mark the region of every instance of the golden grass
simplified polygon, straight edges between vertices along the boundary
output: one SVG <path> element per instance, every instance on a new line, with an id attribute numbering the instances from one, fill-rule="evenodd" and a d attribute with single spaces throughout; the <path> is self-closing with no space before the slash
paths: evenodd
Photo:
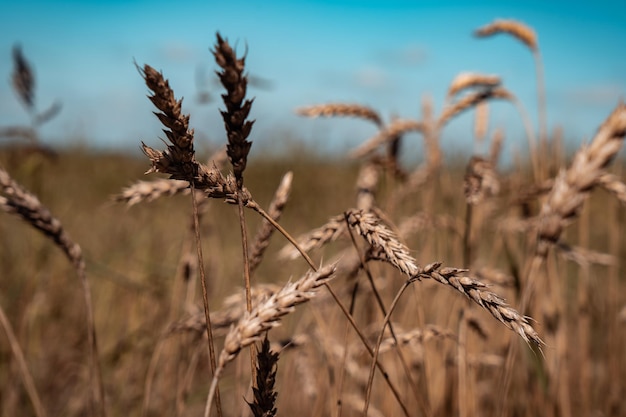
<path id="1" fill-rule="evenodd" d="M 9 216 L 0 217 L 0 305 L 9 346 L 0 345 L 0 393 L 3 414 L 100 415 L 209 415 L 214 398 L 218 415 L 327 415 L 484 416 L 601 414 L 618 415 L 626 409 L 623 394 L 614 382 L 626 379 L 623 325 L 624 281 L 620 279 L 626 252 L 621 238 L 625 214 L 615 202 L 623 201 L 626 188 L 618 172 L 610 170 L 626 136 L 625 105 L 619 103 L 591 143 L 577 151 L 565 170 L 561 144 L 546 137 L 539 156 L 532 140 L 535 128 L 526 125 L 532 169 L 497 167 L 505 131 L 495 131 L 488 154 L 449 159 L 439 145 L 441 130 L 461 112 L 494 99 L 516 100 L 496 76 L 457 79 L 445 107 L 436 115 L 431 100 L 424 99 L 420 118 L 383 121 L 378 112 L 366 106 L 338 103 L 301 108 L 302 116 L 358 117 L 375 123 L 380 132 L 352 153 L 360 159 L 319 156 L 312 150 L 280 159 L 255 158 L 251 141 L 252 122 L 246 119 L 253 102 L 246 99 L 245 63 L 219 34 L 213 52 L 225 90 L 223 115 L 228 142 L 225 152 L 234 173 L 228 175 L 220 163 L 199 163 L 190 122 L 164 75 L 147 65 L 140 69 L 168 141 L 162 150 L 142 145 L 147 161 L 119 155 L 92 155 L 75 151 L 59 153 L 55 161 L 42 153 L 17 154 L 14 148 L 1 149 L 0 208 L 18 214 L 54 240 L 78 269 L 87 303 L 67 302 L 80 295 L 64 262 L 43 238 Z M 428 151 L 423 166 L 402 165 L 400 157 L 405 132 L 419 131 Z M 506 31 L 538 52 L 535 32 L 515 22 L 498 21 L 478 31 L 482 37 Z M 251 360 L 242 360 L 240 351 L 266 338 L 259 351 L 251 349 Z M 149 171 L 170 177 L 136 182 L 148 165 Z M 562 169 L 554 179 L 547 169 L 551 165 Z M 248 247 L 247 229 L 258 231 Z M 14 82 L 16 89 L 28 90 L 26 81 Z M 471 86 L 479 89 L 457 98 L 458 94 Z M 93 291 L 86 284 L 86 270 L 93 279 Z M 26 388 L 10 383 L 19 375 Z M 486 127 L 480 125 L 476 137 L 485 137 Z M 23 183 L 35 193 L 26 193 L 17 182 Z M 244 208 L 252 209 L 253 216 L 243 217 Z M 599 284 L 593 276 L 608 277 Z"/>

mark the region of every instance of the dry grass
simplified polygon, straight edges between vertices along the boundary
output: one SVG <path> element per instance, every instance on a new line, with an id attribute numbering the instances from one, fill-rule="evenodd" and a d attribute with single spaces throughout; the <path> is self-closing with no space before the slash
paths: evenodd
<path id="1" fill-rule="evenodd" d="M 624 322 L 623 236 L 625 189 L 618 156 L 626 131 L 626 108 L 622 102 L 600 127 L 593 141 L 576 152 L 565 169 L 562 144 L 546 136 L 540 148 L 533 145 L 536 127 L 526 123 L 530 154 L 519 156 L 533 168 L 497 167 L 505 134 L 514 141 L 517 133 L 495 129 L 488 152 L 451 161 L 439 144 L 441 131 L 457 114 L 477 106 L 476 139 L 483 140 L 489 129 L 485 110 L 495 98 L 519 103 L 497 75 L 464 74 L 453 81 L 444 107 L 437 115 L 431 99 L 424 97 L 420 116 L 384 120 L 378 112 L 364 105 L 335 103 L 301 108 L 297 113 L 309 117 L 356 117 L 376 124 L 379 132 L 347 156 L 317 157 L 314 150 L 282 159 L 255 158 L 252 142 L 251 100 L 246 98 L 245 62 L 219 34 L 213 52 L 224 89 L 226 149 L 202 163 L 196 152 L 194 130 L 164 75 L 148 65 L 140 69 L 168 141 L 162 150 L 142 145 L 148 161 L 122 156 L 59 153 L 57 161 L 41 153 L 19 154 L 9 147 L 0 151 L 0 162 L 11 170 L 0 170 L 0 209 L 20 216 L 59 245 L 79 274 L 84 289 L 76 289 L 65 262 L 41 237 L 10 216 L 0 217 L 0 314 L 10 344 L 0 346 L 0 402 L 3 415 L 80 415 L 209 415 L 214 401 L 218 414 L 268 416 L 293 415 L 520 416 L 621 415 L 626 411 L 624 388 L 614 382 L 626 379 Z M 507 32 L 538 54 L 537 38 L 532 29 L 513 21 L 498 21 L 477 31 L 479 37 Z M 409 166 L 400 158 L 407 132 L 420 132 L 426 153 L 423 165 Z M 15 89 L 26 104 L 34 95 L 25 58 L 16 55 Z M 169 177 L 134 182 L 146 168 Z M 248 360 L 238 353 L 264 339 Z M 85 272 L 93 278 L 93 303 Z M 247 230 L 257 230 L 248 248 Z M 83 294 L 86 303 L 67 302 Z M 13 178 L 35 190 L 27 193 Z M 555 178 L 548 168 L 561 168 Z M 215 347 L 214 366 L 209 351 Z"/>

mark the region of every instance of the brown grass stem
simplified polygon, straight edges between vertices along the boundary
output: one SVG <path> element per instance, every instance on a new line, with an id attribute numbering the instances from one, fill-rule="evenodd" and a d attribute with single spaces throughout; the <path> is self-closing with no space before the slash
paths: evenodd
<path id="1" fill-rule="evenodd" d="M 241 236 L 243 259 L 243 269 L 246 297 L 246 305 L 248 313 L 252 311 L 251 282 L 250 265 L 248 247 L 248 243 L 247 228 L 245 222 L 245 216 L 243 198 L 242 199 L 239 192 L 238 195 L 237 201 L 238 205 L 238 214 Z M 257 354 L 255 345 L 251 343 L 250 348 L 251 372 L 253 387 L 256 382 L 256 358 Z"/>
<path id="2" fill-rule="evenodd" d="M 541 55 L 538 46 L 532 50 L 535 66 L 536 75 L 538 108 L 539 138 L 541 157 L 547 161 L 541 163 L 541 168 L 540 179 L 543 180 L 548 173 L 546 172 L 548 163 L 547 158 L 548 145 L 547 128 L 547 116 L 546 95 L 544 74 L 544 70 Z"/>
<path id="3" fill-rule="evenodd" d="M 258 229 L 252 244 L 250 252 L 250 270 L 252 274 L 260 264 L 262 260 L 271 238 L 276 228 L 270 223 L 264 219 Z M 275 221 L 279 220 L 290 193 L 293 173 L 288 171 L 283 177 L 274 195 L 267 212 Z"/>
<path id="4" fill-rule="evenodd" d="M 427 401 L 428 395 L 426 395 L 426 399 L 420 394 L 418 385 L 414 380 L 411 374 L 410 368 L 405 357 L 400 347 L 401 345 L 398 339 L 397 334 L 391 322 L 388 323 L 390 332 L 397 348 L 396 351 L 400 360 L 407 379 L 415 397 L 421 409 L 425 416 L 430 416 L 431 414 L 430 407 Z M 348 227 L 349 234 L 353 245 L 359 257 L 361 267 L 365 272 L 376 300 L 379 308 L 384 316 L 388 315 L 380 294 L 374 282 L 372 274 L 362 253 L 358 248 L 352 229 Z M 347 213 L 344 213 L 346 224 L 349 227 L 348 217 Z"/>
<path id="5" fill-rule="evenodd" d="M 46 417 L 46 412 L 43 406 L 34 382 L 32 375 L 29 370 L 27 363 L 22 350 L 8 318 L 7 318 L 3 308 L 0 305 L 0 323 L 8 339 L 12 353 L 17 363 L 21 378 L 27 393 L 32 403 L 34 412 L 37 417 Z"/>
<path id="6" fill-rule="evenodd" d="M 332 289 L 328 283 L 325 283 L 324 285 L 332 297 L 356 332 L 367 351 L 372 358 L 374 357 L 374 351 L 369 344 L 365 336 L 360 329 L 352 316 Z M 401 398 L 398 390 L 390 379 L 389 374 L 383 367 L 378 360 L 375 360 L 376 365 L 381 373 L 391 391 L 401 408 L 405 416 L 409 417 L 410 413 Z"/>
<path id="7" fill-rule="evenodd" d="M 294 238 L 277 222 L 254 201 L 249 201 L 246 206 L 247 207 L 257 212 L 277 229 L 298 251 L 302 256 L 311 268 L 315 271 L 318 269 L 308 255 L 300 246 Z"/>
<path id="8" fill-rule="evenodd" d="M 397 293 L 393 300 L 385 317 L 375 346 L 367 384 L 365 402 L 363 409 L 363 417 L 367 417 L 367 413 L 371 397 L 371 393 L 373 384 L 374 374 L 378 357 L 380 346 L 384 336 L 385 329 L 389 323 L 392 314 L 396 307 L 399 300 L 404 292 L 414 280 L 418 278 L 411 278 L 406 281 Z M 399 351 L 399 343 L 398 346 Z"/>
<path id="9" fill-rule="evenodd" d="M 494 318 L 519 335 L 528 343 L 532 343 L 540 347 L 543 343 L 537 333 L 529 323 L 529 318 L 510 307 L 502 298 L 486 289 L 487 285 L 467 275 L 468 270 L 464 269 L 445 267 L 439 262 L 432 263 L 423 268 L 418 266 L 417 262 L 410 254 L 408 248 L 399 241 L 393 232 L 383 225 L 380 219 L 372 213 L 365 213 L 357 211 L 349 211 L 349 223 L 374 249 L 380 251 L 380 258 L 391 264 L 410 278 L 416 277 L 434 280 L 439 283 L 453 288 L 489 312 Z"/>
<path id="10" fill-rule="evenodd" d="M 347 340 L 349 326 L 349 322 L 346 320 L 343 331 L 343 344 L 344 348 L 341 361 L 341 368 L 339 372 L 337 387 L 338 394 L 336 404 L 336 417 L 341 417 L 342 413 L 343 399 L 342 400 L 346 369 L 346 365 L 348 357 Z M 351 294 L 349 310 L 349 314 L 353 316 L 359 285 L 359 280 L 355 280 Z"/>
<path id="11" fill-rule="evenodd" d="M 466 394 L 467 386 L 467 353 L 466 349 L 467 337 L 467 320 L 466 322 L 464 307 L 461 307 L 459 311 L 458 334 L 457 353 L 456 351 L 457 361 L 457 377 L 458 381 L 457 386 L 457 397 L 458 417 L 468 417 L 467 401 L 468 397 Z"/>
<path id="12" fill-rule="evenodd" d="M 473 204 L 467 201 L 466 205 L 465 218 L 465 223 L 463 239 L 463 268 L 469 268 L 471 264 L 471 252 L 472 240 L 471 236 L 472 222 Z"/>
<path id="13" fill-rule="evenodd" d="M 201 284 L 206 326 L 208 350 L 209 353 L 211 374 L 215 376 L 216 370 L 216 359 L 210 315 L 210 307 L 207 288 L 202 249 L 200 231 L 198 211 L 198 204 L 196 198 L 195 188 L 193 182 L 191 185 L 192 192 L 191 197 L 193 208 L 193 219 L 199 270 Z M 216 408 L 219 417 L 222 417 L 222 411 L 219 387 L 216 387 Z"/>
<path id="14" fill-rule="evenodd" d="M 257 204 L 253 201 L 249 201 L 247 206 L 260 214 L 280 231 L 296 248 L 314 271 L 318 270 L 309 256 L 300 247 L 293 237 L 287 232 L 282 227 Z M 373 351 L 369 346 L 365 337 L 360 330 L 357 324 L 350 313 L 341 302 L 328 283 L 322 284 L 325 286 L 331 295 L 361 339 L 370 354 L 373 355 Z M 407 417 L 409 416 L 408 411 L 403 403 L 397 390 L 390 381 L 387 373 L 383 370 L 381 365 L 376 361 L 377 365 L 395 396 L 401 406 Z M 207 404 L 210 402 L 207 399 Z M 215 389 L 213 386 L 211 389 Z"/>
<path id="15" fill-rule="evenodd" d="M 373 122 L 377 127 L 382 128 L 383 126 L 383 122 L 378 112 L 372 108 L 358 104 L 331 103 L 298 108 L 295 112 L 299 115 L 309 117 L 354 117 Z"/>
<path id="16" fill-rule="evenodd" d="M 509 397 L 508 393 L 512 378 L 512 372 L 515 364 L 514 361 L 517 350 L 517 344 L 510 340 L 508 346 L 505 364 L 503 368 L 502 376 L 500 385 L 501 389 L 498 416 L 505 417 L 508 412 L 507 404 Z M 534 256 L 524 272 L 523 286 L 519 308 L 522 314 L 526 311 L 534 290 L 535 281 L 542 277 L 537 277 L 543 264 L 543 258 L 539 256 Z"/>
<path id="17" fill-rule="evenodd" d="M 92 298 L 90 286 L 85 269 L 85 263 L 81 247 L 73 241 L 62 225 L 40 201 L 36 196 L 25 190 L 22 186 L 12 179 L 6 171 L 0 167 L 0 193 L 6 196 L 0 195 L 0 209 L 19 215 L 24 220 L 53 240 L 58 247 L 63 251 L 75 269 L 82 286 L 83 297 L 85 302 L 90 364 L 90 385 L 92 392 L 93 412 L 102 417 L 106 416 L 105 394 L 99 357 Z"/>

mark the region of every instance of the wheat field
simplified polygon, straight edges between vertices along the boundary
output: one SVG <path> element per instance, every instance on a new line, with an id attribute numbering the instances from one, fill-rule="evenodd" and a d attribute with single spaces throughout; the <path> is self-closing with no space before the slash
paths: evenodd
<path id="1" fill-rule="evenodd" d="M 303 117 L 353 118 L 375 125 L 378 133 L 344 155 L 321 155 L 312 145 L 294 144 L 293 154 L 255 155 L 246 62 L 219 33 L 211 50 L 223 89 L 224 146 L 201 155 L 188 117 L 165 75 L 147 63 L 137 67 L 164 135 L 141 143 L 144 157 L 76 148 L 53 150 L 39 142 L 39 126 L 56 115 L 58 107 L 34 113 L 32 126 L 2 128 L 0 134 L 11 139 L 0 150 L 0 402 L 2 415 L 187 416 L 488 416 L 618 416 L 626 414 L 626 296 L 624 231 L 626 194 L 621 150 L 626 132 L 626 104 L 618 102 L 590 140 L 569 149 L 557 131 L 548 131 L 540 45 L 532 28 L 513 20 L 497 20 L 476 30 L 476 37 L 510 36 L 530 50 L 536 66 L 538 124 L 534 126 L 523 105 L 497 75 L 461 72 L 450 84 L 444 107 L 436 110 L 425 92 L 419 118 L 392 118 L 359 103 L 304 103 L 295 111 Z M 500 163 L 502 146 L 512 132 L 490 127 L 489 106 L 505 101 L 518 108 L 528 149 L 511 164 Z M 448 123 L 462 112 L 474 112 L 475 128 L 466 135 L 489 145 L 485 154 L 449 155 L 439 141 Z M 15 48 L 12 82 L 18 97 L 27 108 L 34 108 L 33 73 L 21 51 Z M 423 139 L 424 161 L 411 166 L 401 161 L 407 133 L 417 133 Z"/>

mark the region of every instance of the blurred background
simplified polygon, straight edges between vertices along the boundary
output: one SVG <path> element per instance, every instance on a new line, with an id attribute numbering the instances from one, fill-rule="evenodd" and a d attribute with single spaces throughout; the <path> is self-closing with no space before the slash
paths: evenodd
<path id="1" fill-rule="evenodd" d="M 386 116 L 419 117 L 420 97 L 429 93 L 440 110 L 449 82 L 462 70 L 502 76 L 504 86 L 517 95 L 534 119 L 537 113 L 534 63 L 528 50 L 507 35 L 481 40 L 472 37 L 473 30 L 497 18 L 514 18 L 535 28 L 544 63 L 547 92 L 548 127 L 562 126 L 566 140 L 589 139 L 601 121 L 626 91 L 626 59 L 622 51 L 626 40 L 626 6 L 622 0 L 589 2 L 543 1 L 510 2 L 504 1 L 461 2 L 457 1 L 301 1 L 229 2 L 91 1 L 40 1 L 4 2 L 0 20 L 0 126 L 28 123 L 28 118 L 10 88 L 11 49 L 18 44 L 36 72 L 37 106 L 43 108 L 58 100 L 64 110 L 42 130 L 42 141 L 58 147 L 78 143 L 91 148 L 138 150 L 139 140 L 153 141 L 161 132 L 146 96 L 147 91 L 134 65 L 149 64 L 165 73 L 178 97 L 184 97 L 184 111 L 192 114 L 191 123 L 201 139 L 221 144 L 225 138 L 218 112 L 220 88 L 214 75 L 215 65 L 209 50 L 218 31 L 247 56 L 252 96 L 256 97 L 251 117 L 256 118 L 253 153 L 263 147 L 274 148 L 285 135 L 311 143 L 327 153 L 347 149 L 375 132 L 372 126 L 359 121 L 310 121 L 294 115 L 295 107 L 335 101 L 370 105 Z M 465 135 L 472 118 L 467 115 L 456 120 L 444 131 L 443 148 L 471 151 L 471 140 Z M 513 136 L 524 134 L 519 117 L 511 105 L 502 103 L 492 106 L 491 119 L 496 126 L 505 126 Z M 509 145 L 524 149 L 522 139 Z"/>

